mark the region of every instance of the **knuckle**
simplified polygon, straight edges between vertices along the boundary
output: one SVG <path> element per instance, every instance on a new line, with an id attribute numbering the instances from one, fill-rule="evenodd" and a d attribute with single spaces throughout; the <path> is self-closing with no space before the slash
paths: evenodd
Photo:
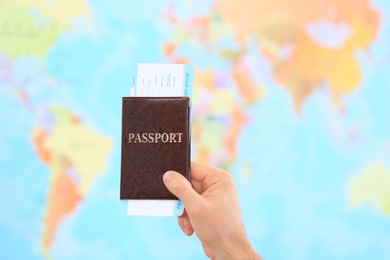
<path id="1" fill-rule="evenodd" d="M 221 171 L 224 181 L 226 181 L 228 183 L 233 184 L 234 182 L 233 176 L 227 171 L 223 170 L 222 169 L 222 173 Z"/>

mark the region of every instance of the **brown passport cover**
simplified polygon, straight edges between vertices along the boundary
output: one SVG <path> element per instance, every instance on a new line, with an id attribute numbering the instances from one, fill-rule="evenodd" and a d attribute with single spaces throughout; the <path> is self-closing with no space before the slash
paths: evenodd
<path id="1" fill-rule="evenodd" d="M 167 190 L 162 180 L 163 174 L 169 170 L 174 170 L 182 174 L 189 180 L 190 176 L 190 101 L 188 97 L 123 97 L 122 118 L 122 143 L 121 166 L 120 195 L 120 199 L 136 199 L 171 200 L 178 199 Z"/>

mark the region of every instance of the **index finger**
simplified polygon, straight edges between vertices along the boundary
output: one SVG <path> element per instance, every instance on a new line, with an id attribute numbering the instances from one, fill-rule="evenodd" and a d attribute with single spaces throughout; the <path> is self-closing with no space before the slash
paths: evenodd
<path id="1" fill-rule="evenodd" d="M 225 175 L 231 175 L 225 171 L 224 170 L 207 165 L 201 163 L 193 162 L 191 164 L 191 182 L 194 189 L 199 193 L 201 193 L 206 190 L 211 186 L 219 181 L 224 178 Z"/>

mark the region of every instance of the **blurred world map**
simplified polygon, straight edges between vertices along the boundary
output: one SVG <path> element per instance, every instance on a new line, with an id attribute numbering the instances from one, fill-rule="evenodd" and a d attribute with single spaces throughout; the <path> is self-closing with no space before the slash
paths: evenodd
<path id="1" fill-rule="evenodd" d="M 192 160 L 206 163 L 231 171 L 237 184 L 247 233 L 256 250 L 266 259 L 390 259 L 390 2 L 385 0 L 276 0 L 164 1 L 0 0 L 0 259 L 205 259 L 201 245 L 195 236 L 188 238 L 180 231 L 175 218 L 127 217 L 123 205 L 119 200 L 121 97 L 129 95 L 131 68 L 138 62 L 192 64 L 195 76 L 192 105 Z"/>

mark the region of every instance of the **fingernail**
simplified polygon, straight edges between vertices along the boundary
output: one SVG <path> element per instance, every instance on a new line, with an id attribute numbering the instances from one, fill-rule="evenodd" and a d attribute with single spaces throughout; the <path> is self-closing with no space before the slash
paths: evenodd
<path id="1" fill-rule="evenodd" d="M 166 172 L 163 176 L 163 180 L 165 183 L 169 183 L 174 177 L 174 172 L 170 171 Z"/>

